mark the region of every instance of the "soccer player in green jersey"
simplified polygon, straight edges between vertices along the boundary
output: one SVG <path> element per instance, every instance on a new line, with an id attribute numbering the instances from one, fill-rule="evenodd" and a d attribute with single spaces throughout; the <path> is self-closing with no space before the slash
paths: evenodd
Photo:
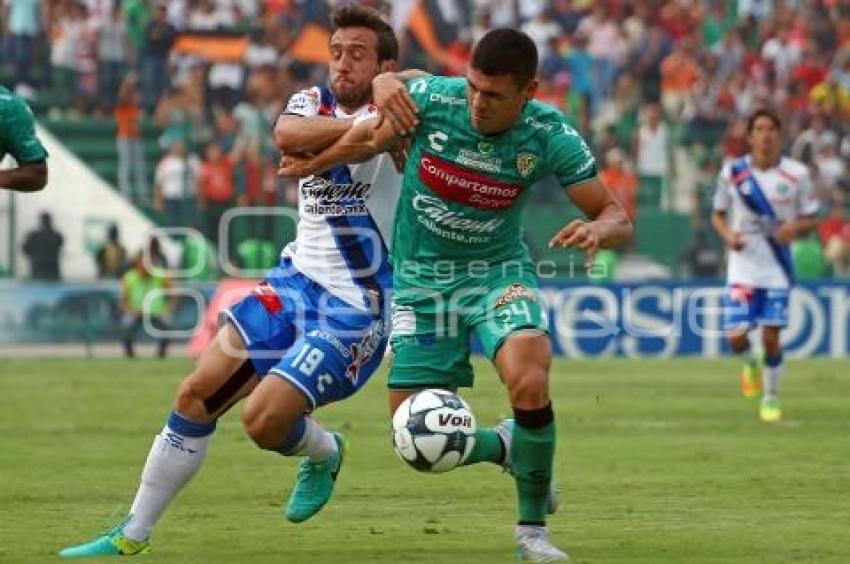
<path id="1" fill-rule="evenodd" d="M 411 137 L 394 232 L 394 308 L 392 342 L 394 359 L 389 378 L 391 414 L 409 394 L 429 386 L 453 390 L 473 385 L 469 343 L 470 332 L 478 337 L 507 388 L 514 416 L 494 428 L 478 430 L 475 447 L 465 464 L 487 461 L 505 465 L 516 480 L 520 513 L 516 535 L 521 558 L 535 561 L 566 560 L 568 556 L 551 544 L 545 525 L 556 436 L 548 383 L 551 352 L 546 316 L 538 296 L 534 265 L 522 240 L 521 216 L 532 184 L 553 174 L 589 220 L 575 220 L 555 235 L 550 244 L 581 249 L 590 262 L 597 248 L 617 245 L 630 237 L 632 227 L 624 211 L 598 179 L 596 163 L 585 142 L 556 109 L 533 99 L 536 85 L 537 52 L 529 36 L 513 29 L 494 29 L 476 44 L 467 78 L 424 77 L 401 84 L 394 77 L 380 76 L 372 85 L 382 117 L 353 128 L 328 149 L 315 156 L 286 155 L 281 161 L 281 174 L 296 176 L 325 169 L 336 163 L 357 161 L 387 149 L 404 130 Z"/>
<path id="2" fill-rule="evenodd" d="M 32 111 L 24 101 L 4 87 L 0 86 L 0 162 L 9 153 L 17 162 L 17 168 L 0 170 L 0 187 L 22 192 L 31 192 L 40 190 L 45 186 L 47 179 L 47 152 L 36 136 Z"/>

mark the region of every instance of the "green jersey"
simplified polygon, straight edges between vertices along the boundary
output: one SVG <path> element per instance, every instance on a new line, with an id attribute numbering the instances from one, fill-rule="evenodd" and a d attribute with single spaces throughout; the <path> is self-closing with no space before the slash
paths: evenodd
<path id="1" fill-rule="evenodd" d="M 522 213 L 532 185 L 546 176 L 553 175 L 562 186 L 567 187 L 595 178 L 597 171 L 596 163 L 586 143 L 557 110 L 535 99 L 527 103 L 517 123 L 508 131 L 495 135 L 480 134 L 472 126 L 466 97 L 467 79 L 433 76 L 409 81 L 407 89 L 419 107 L 419 123 L 412 137 L 395 224 L 393 243 L 394 284 L 397 295 L 408 287 L 444 290 L 457 286 L 458 278 L 447 281 L 444 269 L 486 264 L 491 266 L 509 261 L 530 265 L 530 256 L 522 240 Z"/>
<path id="2" fill-rule="evenodd" d="M 30 109 L 25 102 L 5 88 L 0 85 L 0 161 L 9 153 L 17 161 L 18 165 L 44 161 L 47 157 L 47 152 L 35 135 L 34 117 Z"/>

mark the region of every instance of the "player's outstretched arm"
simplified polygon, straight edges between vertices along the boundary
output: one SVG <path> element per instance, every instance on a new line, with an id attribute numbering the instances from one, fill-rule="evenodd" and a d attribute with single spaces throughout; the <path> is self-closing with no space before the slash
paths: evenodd
<path id="1" fill-rule="evenodd" d="M 351 127 L 354 119 L 342 119 L 323 116 L 314 116 L 310 117 L 283 114 L 279 117 L 275 125 L 274 132 L 275 143 L 278 149 L 285 154 L 297 154 L 318 152 L 326 148 L 341 138 Z"/>
<path id="2" fill-rule="evenodd" d="M 47 181 L 47 166 L 45 162 L 23 164 L 16 169 L 0 170 L 0 187 L 21 192 L 34 192 L 43 189 Z"/>
<path id="3" fill-rule="evenodd" d="M 397 137 L 391 124 L 380 116 L 361 120 L 332 145 L 316 155 L 299 155 L 285 154 L 281 159 L 278 175 L 288 177 L 300 177 L 323 172 L 337 165 L 361 162 L 389 149 L 394 146 L 397 141 Z"/>
<path id="4" fill-rule="evenodd" d="M 576 248 L 585 252 L 585 266 L 592 265 L 598 248 L 610 248 L 622 245 L 631 238 L 633 231 L 632 222 L 621 205 L 597 177 L 586 182 L 572 186 L 567 191 L 568 196 L 590 221 L 575 220 L 559 231 L 549 243 L 550 247 Z"/>

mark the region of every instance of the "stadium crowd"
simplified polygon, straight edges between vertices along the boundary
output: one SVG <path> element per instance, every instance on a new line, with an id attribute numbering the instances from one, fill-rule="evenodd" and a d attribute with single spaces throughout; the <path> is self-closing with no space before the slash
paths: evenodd
<path id="1" fill-rule="evenodd" d="M 558 107 L 593 145 L 604 180 L 633 215 L 646 208 L 693 214 L 693 228 L 705 235 L 717 170 L 723 159 L 746 153 L 746 116 L 761 104 L 777 108 L 784 118 L 789 155 L 807 164 L 829 214 L 820 229 L 821 248 L 835 273 L 846 274 L 850 263 L 850 224 L 844 213 L 850 198 L 850 4 L 836 0 L 615 0 L 592 2 L 588 0 L 407 0 L 362 2 L 383 11 L 394 24 L 402 40 L 401 65 L 446 74 L 463 74 L 475 41 L 489 27 L 517 27 L 532 36 L 541 54 L 538 97 Z M 0 63 L 11 71 L 18 94 L 48 100 L 51 115 L 114 117 L 118 124 L 121 190 L 139 204 L 155 206 L 169 225 L 195 224 L 213 237 L 222 213 L 233 204 L 294 204 L 297 190 L 274 176 L 277 155 L 269 130 L 291 92 L 323 80 L 327 66 L 310 55 L 334 2 L 276 0 L 4 0 Z M 161 129 L 162 156 L 156 167 L 154 187 L 147 185 L 138 122 L 151 118 Z M 238 60 L 186 48 L 180 41 L 186 36 L 246 40 Z"/>

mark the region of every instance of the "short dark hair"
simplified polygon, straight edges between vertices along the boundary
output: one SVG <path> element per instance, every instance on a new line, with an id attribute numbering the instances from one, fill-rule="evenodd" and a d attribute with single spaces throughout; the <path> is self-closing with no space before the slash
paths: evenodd
<path id="1" fill-rule="evenodd" d="M 472 56 L 471 66 L 486 75 L 511 75 L 519 87 L 523 87 L 531 81 L 536 74 L 538 63 L 538 56 L 537 49 L 533 41 L 526 33 L 510 28 L 495 28 L 486 33 L 475 46 Z"/>
<path id="2" fill-rule="evenodd" d="M 756 121 L 760 118 L 767 118 L 771 120 L 777 130 L 782 130 L 782 121 L 778 114 L 774 110 L 767 108 L 759 108 L 750 115 L 747 122 L 747 133 L 750 134 L 754 129 Z"/>
<path id="3" fill-rule="evenodd" d="M 369 29 L 375 33 L 377 38 L 377 54 L 379 63 L 388 60 L 397 60 L 399 48 L 395 33 L 391 25 L 375 10 L 361 6 L 349 4 L 336 9 L 332 15 L 332 34 L 340 29 L 355 27 L 363 27 Z"/>

